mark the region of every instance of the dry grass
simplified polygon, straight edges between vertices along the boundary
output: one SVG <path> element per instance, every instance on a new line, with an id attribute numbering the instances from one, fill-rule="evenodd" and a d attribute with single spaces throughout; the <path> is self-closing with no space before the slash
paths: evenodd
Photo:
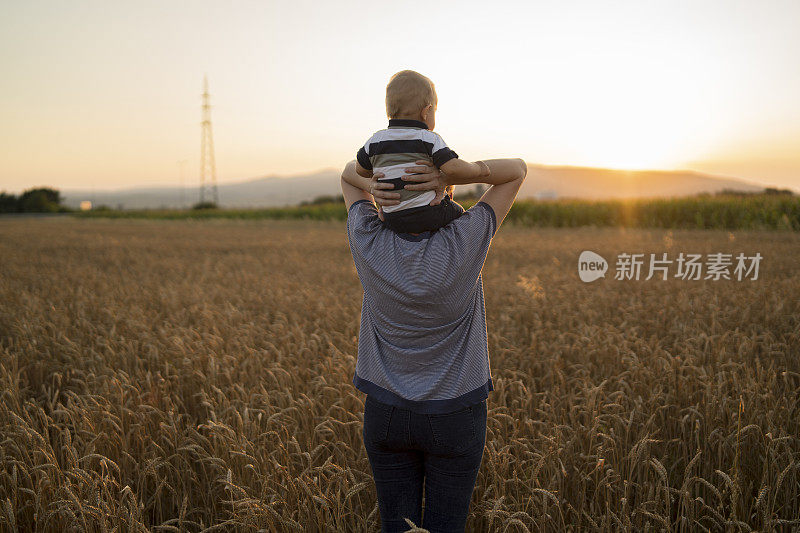
<path id="1" fill-rule="evenodd" d="M 0 530 L 61 531 L 256 531 L 375 531 L 379 523 L 374 488 L 361 439 L 362 396 L 352 385 L 361 290 L 341 223 L 261 221 L 44 220 L 0 221 Z M 490 396 L 487 444 L 468 523 L 468 531 L 734 531 L 799 529 L 800 518 L 800 234 L 755 233 L 532 229 L 505 227 L 496 238 L 484 270 L 492 368 L 496 389 Z M 617 252 L 760 252 L 764 257 L 759 281 L 600 281 L 585 286 L 576 277 L 577 254 L 586 248 L 612 258 Z"/>

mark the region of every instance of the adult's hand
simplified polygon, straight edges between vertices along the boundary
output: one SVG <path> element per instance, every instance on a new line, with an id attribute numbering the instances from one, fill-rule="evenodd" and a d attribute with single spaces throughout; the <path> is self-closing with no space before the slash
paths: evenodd
<path id="1" fill-rule="evenodd" d="M 381 207 L 386 206 L 396 205 L 400 203 L 400 192 L 392 192 L 394 185 L 390 183 L 382 182 L 378 181 L 378 178 L 384 177 L 384 174 L 380 172 L 376 172 L 372 176 L 368 192 L 374 197 L 376 203 Z"/>
<path id="2" fill-rule="evenodd" d="M 447 188 L 446 178 L 445 174 L 436 168 L 431 162 L 423 160 L 419 160 L 415 162 L 416 166 L 406 167 L 406 175 L 402 176 L 403 181 L 412 182 L 406 185 L 404 189 L 422 191 L 431 190 L 435 191 L 436 195 L 429 205 L 436 205 L 440 203 L 444 196 Z"/>

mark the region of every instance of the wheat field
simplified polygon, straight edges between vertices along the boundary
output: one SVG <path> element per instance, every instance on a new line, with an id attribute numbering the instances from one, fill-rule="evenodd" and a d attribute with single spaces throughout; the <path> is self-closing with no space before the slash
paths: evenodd
<path id="1" fill-rule="evenodd" d="M 375 531 L 380 527 L 375 492 L 361 436 L 363 395 L 352 386 L 361 293 L 342 222 L 205 220 L 201 221 L 56 219 L 0 221 L 0 531 Z M 487 442 L 467 525 L 468 531 L 798 531 L 800 523 L 800 233 L 756 232 L 522 228 L 506 225 L 497 234 L 483 270 L 494 390 L 490 395 Z M 587 248 L 609 258 L 621 252 L 761 252 L 760 279 L 740 281 L 618 281 L 611 277 L 586 285 L 577 278 L 577 256 Z"/>

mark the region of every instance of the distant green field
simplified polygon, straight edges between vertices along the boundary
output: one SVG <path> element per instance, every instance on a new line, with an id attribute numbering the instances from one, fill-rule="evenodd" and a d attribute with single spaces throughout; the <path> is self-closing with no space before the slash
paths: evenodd
<path id="1" fill-rule="evenodd" d="M 667 199 L 616 200 L 593 201 L 565 199 L 544 201 L 522 200 L 516 202 L 506 220 L 523 226 L 540 227 L 576 227 L 585 226 L 608 227 L 697 229 L 779 229 L 800 230 L 800 197 L 784 195 L 749 195 L 745 196 L 703 196 Z M 79 212 L 74 216 L 83 217 L 171 219 L 199 219 L 214 218 L 344 220 L 347 214 L 342 203 L 325 203 L 293 207 L 249 209 L 161 210 L 103 210 Z M 465 208 L 471 206 L 476 200 L 462 201 Z"/>

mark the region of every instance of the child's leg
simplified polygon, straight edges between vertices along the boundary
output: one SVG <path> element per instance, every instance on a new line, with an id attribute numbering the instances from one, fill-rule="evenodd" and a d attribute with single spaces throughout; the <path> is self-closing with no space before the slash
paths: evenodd
<path id="1" fill-rule="evenodd" d="M 439 215 L 441 216 L 440 227 L 444 226 L 461 216 L 464 212 L 463 207 L 449 196 L 445 196 L 440 205 Z"/>
<path id="2" fill-rule="evenodd" d="M 424 206 L 385 214 L 384 224 L 395 232 L 402 233 L 420 233 L 428 231 L 434 231 L 450 223 L 464 213 L 463 207 L 446 195 L 441 202 L 434 206 Z"/>

